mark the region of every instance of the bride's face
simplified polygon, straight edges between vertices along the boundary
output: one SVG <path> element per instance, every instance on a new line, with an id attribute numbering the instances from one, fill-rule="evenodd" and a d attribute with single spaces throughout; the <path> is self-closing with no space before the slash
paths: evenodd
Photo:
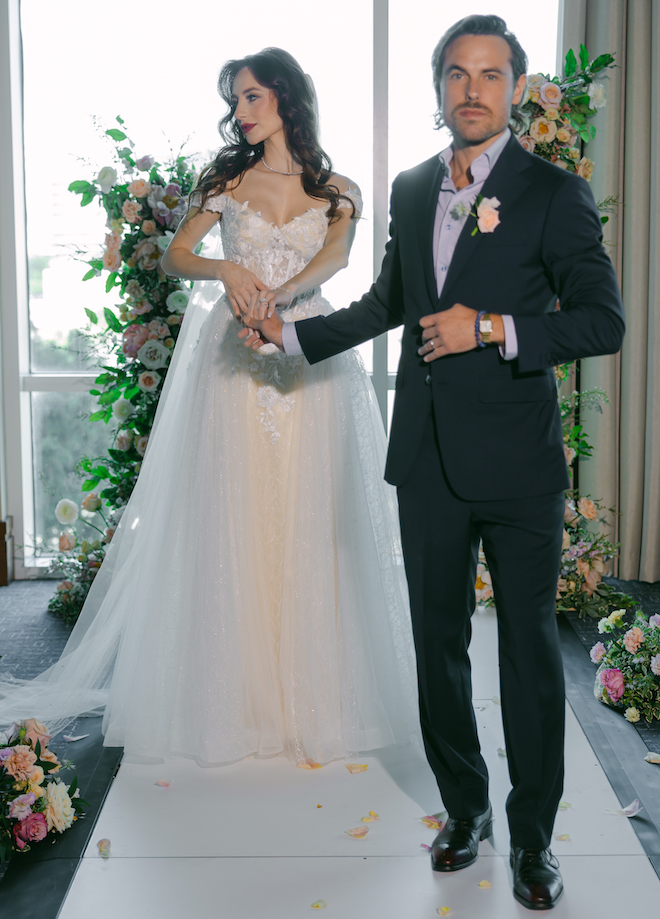
<path id="1" fill-rule="evenodd" d="M 278 112 L 277 99 L 272 90 L 259 84 L 249 68 L 244 68 L 236 74 L 233 85 L 233 98 L 236 102 L 235 117 L 250 144 L 254 145 L 262 142 L 283 130 L 283 124 Z"/>

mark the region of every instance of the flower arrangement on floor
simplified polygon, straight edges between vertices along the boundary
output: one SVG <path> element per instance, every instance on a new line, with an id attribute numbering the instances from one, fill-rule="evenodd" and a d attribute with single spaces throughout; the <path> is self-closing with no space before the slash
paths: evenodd
<path id="1" fill-rule="evenodd" d="M 33 844 L 45 839 L 48 834 L 64 833 L 90 804 L 80 797 L 76 777 L 68 785 L 59 777 L 64 769 L 74 768 L 71 762 L 61 762 L 55 754 L 48 749 L 49 735 L 45 726 L 34 718 L 12 725 L 4 741 L 0 741 L 0 862 L 7 861 L 14 852 L 27 852 Z"/>
<path id="2" fill-rule="evenodd" d="M 527 93 L 520 110 L 523 120 L 518 139 L 524 148 L 564 169 L 578 174 L 587 180 L 591 179 L 594 163 L 582 154 L 581 145 L 589 142 L 596 135 L 596 128 L 588 122 L 605 103 L 605 86 L 595 81 L 594 76 L 614 64 L 614 55 L 604 53 L 591 62 L 585 45 L 580 45 L 579 61 L 571 49 L 566 56 L 563 78 L 531 73 L 527 79 Z M 557 592 L 558 610 L 577 611 L 579 616 L 603 617 L 614 607 L 631 607 L 635 601 L 602 582 L 602 576 L 608 573 L 608 562 L 617 555 L 618 546 L 609 541 L 603 531 L 605 508 L 598 502 L 571 489 L 566 496 L 565 528 Z M 580 412 L 589 408 L 600 410 L 607 397 L 603 390 L 594 389 L 559 399 L 567 464 L 570 469 L 580 456 L 590 456 L 593 450 L 580 421 Z M 486 560 L 480 550 L 475 588 L 477 604 L 489 606 L 494 603 L 492 583 Z M 555 369 L 558 382 L 567 379 L 572 365 L 568 364 Z M 610 198 L 598 205 L 601 212 L 612 209 L 617 202 Z M 609 218 L 604 213 L 600 220 L 605 224 Z"/>
<path id="3" fill-rule="evenodd" d="M 634 723 L 643 718 L 649 722 L 660 719 L 660 615 L 651 616 L 648 620 L 639 611 L 633 623 L 621 636 L 609 640 L 606 647 L 600 640 L 591 648 L 590 658 L 598 667 L 594 689 L 594 693 L 597 699 L 624 712 L 625 719 Z M 607 634 L 626 627 L 623 617 L 624 609 L 619 609 L 599 621 L 598 628 L 600 633 Z"/>
<path id="4" fill-rule="evenodd" d="M 96 333 L 101 350 L 112 351 L 92 391 L 100 408 L 90 416 L 90 421 L 116 424 L 114 443 L 104 458 L 83 458 L 78 466 L 86 478 L 81 488 L 90 495 L 81 503 L 84 510 L 99 513 L 102 526 L 91 524 L 101 534 L 98 540 L 80 540 L 72 526 L 78 516 L 78 505 L 68 502 L 71 519 L 56 514 L 58 521 L 68 527 L 60 536 L 60 554 L 51 567 L 51 572 L 66 576 L 48 607 L 72 622 L 76 620 L 118 520 L 119 511 L 126 504 L 136 482 L 187 303 L 191 284 L 168 277 L 161 268 L 161 258 L 187 209 L 187 200 L 196 180 L 192 161 L 180 155 L 167 165 L 156 163 L 152 156 L 133 157 L 133 145 L 122 128 L 112 128 L 104 133 L 115 143 L 114 165 L 102 168 L 94 181 L 74 181 L 68 189 L 81 197 L 81 206 L 87 206 L 96 199 L 107 215 L 105 245 L 102 255 L 86 259 L 90 267 L 83 281 L 106 273 L 106 292 L 117 292 L 120 303 L 104 309 L 105 330 Z M 97 326 L 100 318 L 93 310 L 85 309 L 92 328 Z"/>

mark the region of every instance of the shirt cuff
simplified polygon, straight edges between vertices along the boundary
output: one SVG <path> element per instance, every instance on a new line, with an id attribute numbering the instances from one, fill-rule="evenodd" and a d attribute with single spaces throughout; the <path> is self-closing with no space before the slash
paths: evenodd
<path id="1" fill-rule="evenodd" d="M 303 355 L 303 351 L 299 341 L 294 322 L 284 322 L 282 329 L 282 346 L 285 353 L 290 356 L 296 356 Z M 514 334 L 515 337 L 515 329 Z"/>
<path id="2" fill-rule="evenodd" d="M 499 346 L 499 352 L 504 361 L 511 361 L 518 357 L 518 344 L 515 323 L 511 315 L 502 315 L 504 330 L 504 346 Z"/>

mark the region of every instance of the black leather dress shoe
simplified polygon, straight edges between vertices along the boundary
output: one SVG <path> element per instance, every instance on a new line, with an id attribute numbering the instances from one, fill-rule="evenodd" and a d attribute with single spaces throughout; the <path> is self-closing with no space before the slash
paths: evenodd
<path id="1" fill-rule="evenodd" d="M 432 870 L 446 872 L 462 869 L 474 863 L 477 858 L 479 841 L 491 835 L 492 831 L 492 809 L 489 805 L 488 810 L 480 816 L 468 819 L 459 819 L 449 818 L 445 826 L 435 839 L 431 849 Z"/>
<path id="2" fill-rule="evenodd" d="M 563 885 L 558 862 L 549 849 L 528 849 L 512 846 L 510 860 L 513 871 L 513 892 L 515 899 L 529 909 L 545 910 L 554 907 L 563 892 Z"/>

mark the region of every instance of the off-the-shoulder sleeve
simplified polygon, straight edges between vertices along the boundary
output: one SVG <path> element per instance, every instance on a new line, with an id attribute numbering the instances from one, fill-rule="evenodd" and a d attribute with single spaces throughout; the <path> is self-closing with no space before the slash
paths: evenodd
<path id="1" fill-rule="evenodd" d="M 224 194 L 219 194 L 208 198 L 201 209 L 203 211 L 211 211 L 221 214 L 225 210 L 228 196 Z M 191 197 L 190 202 L 190 206 L 200 208 L 202 199 L 201 193 L 196 192 Z"/>
<path id="2" fill-rule="evenodd" d="M 361 215 L 363 208 L 363 201 L 359 187 L 355 185 L 351 184 L 346 191 L 341 192 L 342 197 L 339 199 L 338 208 L 343 208 L 347 209 L 350 207 L 349 202 L 345 199 L 349 199 L 353 203 L 356 212 L 354 216 L 358 217 Z"/>

